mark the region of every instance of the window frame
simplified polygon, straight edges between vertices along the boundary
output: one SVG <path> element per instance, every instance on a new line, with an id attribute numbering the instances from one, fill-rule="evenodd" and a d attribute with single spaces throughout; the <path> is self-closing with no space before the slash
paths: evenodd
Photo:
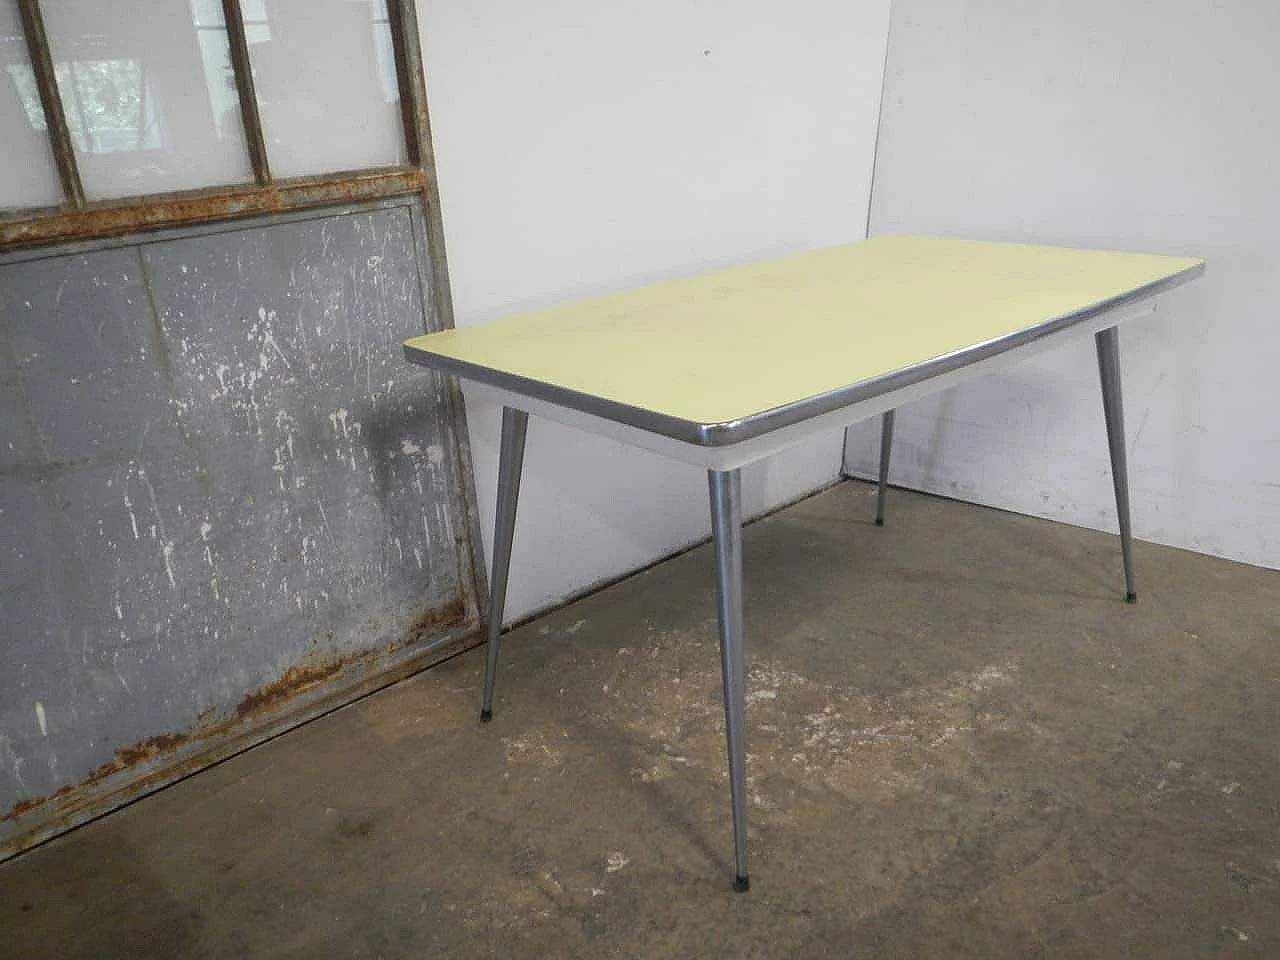
<path id="1" fill-rule="evenodd" d="M 85 198 L 71 134 L 57 85 L 54 63 L 38 0 L 16 0 L 63 197 L 61 204 L 0 213 L 0 252 L 60 243 L 123 236 L 136 232 L 190 224 L 215 222 L 279 211 L 292 211 L 416 194 L 421 195 L 426 214 L 428 257 L 432 274 L 431 299 L 435 323 L 446 328 L 453 324 L 444 242 L 417 23 L 416 0 L 386 0 L 399 94 L 401 124 L 407 163 L 299 177 L 276 178 L 271 173 L 253 79 L 240 0 L 221 0 L 242 124 L 254 182 L 92 201 Z"/>

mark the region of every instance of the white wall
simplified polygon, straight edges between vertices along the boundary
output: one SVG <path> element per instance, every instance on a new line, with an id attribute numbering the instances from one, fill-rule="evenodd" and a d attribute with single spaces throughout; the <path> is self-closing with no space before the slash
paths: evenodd
<path id="1" fill-rule="evenodd" d="M 455 308 L 460 326 L 516 311 L 726 264 L 863 237 L 888 19 L 888 0 L 802 0 L 786 5 L 759 0 L 733 2 L 553 0 L 538 4 L 444 0 L 418 6 Z M 656 560 L 709 532 L 705 473 L 536 419 L 530 426 L 507 613 L 512 620 L 591 585 Z M 743 473 L 747 505 L 753 513 L 816 488 L 839 475 L 842 439 L 834 434 Z M 470 395 L 467 407 L 487 552 L 492 523 L 499 409 Z"/>
<path id="2" fill-rule="evenodd" d="M 1280 57 L 1280 5 L 1251 2 L 1096 0 L 1036 5 L 1010 0 L 898 0 L 894 4 L 871 222 L 871 234 L 922 233 L 1197 255 L 1209 261 L 1204 278 L 1166 297 L 1154 318 L 1126 327 L 1121 336 L 1135 533 L 1142 538 L 1273 567 L 1280 566 L 1280 327 L 1274 316 L 1280 297 Z M 893 482 L 1086 526 L 1115 529 L 1093 347 L 1087 342 L 910 407 L 899 417 Z M 848 472 L 869 475 L 876 466 L 878 427 L 870 422 L 850 430 L 846 454 Z"/>

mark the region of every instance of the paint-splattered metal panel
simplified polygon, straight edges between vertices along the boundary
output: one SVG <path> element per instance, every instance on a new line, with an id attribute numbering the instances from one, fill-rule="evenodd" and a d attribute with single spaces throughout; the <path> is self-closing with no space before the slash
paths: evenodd
<path id="1" fill-rule="evenodd" d="M 301 691 L 359 669 L 367 673 L 397 650 L 465 632 L 476 625 L 473 513 L 459 408 L 446 383 L 404 365 L 399 342 L 424 330 L 427 268 L 418 257 L 422 234 L 414 204 L 385 204 L 374 208 L 214 230 L 0 264 L 0 648 L 0 847 L 31 828 L 50 803 L 69 804 L 104 778 L 122 782 L 198 750 L 199 741 L 239 734 Z"/>

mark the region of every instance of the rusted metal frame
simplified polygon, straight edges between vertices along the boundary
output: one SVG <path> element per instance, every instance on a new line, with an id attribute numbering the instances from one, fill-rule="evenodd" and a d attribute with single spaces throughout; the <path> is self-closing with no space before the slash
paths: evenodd
<path id="1" fill-rule="evenodd" d="M 42 16 L 37 0 L 18 0 L 17 4 L 29 57 L 39 94 L 54 157 L 66 201 L 76 207 L 83 207 L 85 199 L 71 138 L 58 89 L 55 69 Z"/>
<path id="2" fill-rule="evenodd" d="M 451 466 L 451 480 L 459 495 L 455 517 L 455 529 L 464 532 L 454 537 L 468 619 L 474 619 L 487 630 L 487 599 L 489 593 L 480 518 L 465 403 L 458 377 L 444 377 L 440 394 L 444 407 L 444 421 L 450 425 L 448 436 L 452 456 L 446 457 L 446 463 Z M 418 265 L 420 297 L 424 305 L 430 305 L 433 283 L 431 278 L 430 245 L 427 234 L 426 196 L 420 195 L 413 204 L 411 218 L 415 260 Z"/>
<path id="3" fill-rule="evenodd" d="M 386 0 L 393 43 L 408 159 L 422 172 L 427 238 L 427 256 L 431 271 L 430 329 L 448 329 L 454 327 L 454 318 L 443 225 L 432 143 L 425 78 L 420 44 L 415 0 Z"/>
<path id="4" fill-rule="evenodd" d="M 412 627 L 401 645 L 380 656 L 359 655 L 320 666 L 314 673 L 299 670 L 297 688 L 270 689 L 250 696 L 230 717 L 186 735 L 159 736 L 118 751 L 113 759 L 81 783 L 67 786 L 54 795 L 20 803 L 10 811 L 0 811 L 0 862 L 268 740 L 313 719 L 323 716 L 478 645 L 484 637 L 475 619 L 468 617 L 425 645 L 415 640 Z"/>
<path id="5" fill-rule="evenodd" d="M 478 599 L 486 595 L 483 559 L 474 548 L 480 540 L 464 418 L 450 425 L 460 452 L 456 469 L 466 477 L 462 509 L 469 534 L 454 538 L 458 549 L 467 553 L 455 598 L 441 606 L 425 611 L 400 632 L 390 647 L 297 664 L 266 686 L 246 694 L 235 707 L 216 717 L 201 717 L 195 730 L 156 735 L 117 750 L 111 759 L 78 782 L 64 786 L 52 795 L 25 799 L 0 814 L 0 862 L 97 817 L 360 698 L 481 644 L 484 638 Z M 415 247 L 423 249 L 425 234 L 420 177 L 413 188 L 360 204 L 305 205 L 270 217 L 272 224 L 360 210 L 401 208 L 409 213 Z M 198 236 L 228 228 L 224 217 L 202 225 L 183 224 L 148 233 L 145 237 L 109 238 L 60 246 L 57 252 L 141 243 Z M 448 403 L 461 411 L 461 393 L 455 380 L 448 385 Z M 0 264 L 43 252 L 0 253 Z M 424 264 L 419 272 L 424 295 L 427 271 Z"/>
<path id="6" fill-rule="evenodd" d="M 417 191 L 393 196 L 294 208 L 248 218 L 218 218 L 198 223 L 182 223 L 149 229 L 141 232 L 65 241 L 54 245 L 37 245 L 11 249 L 0 249 L 0 267 L 10 264 L 133 246 L 143 247 L 155 243 L 208 237 L 253 228 L 254 221 L 273 226 L 300 223 L 305 221 L 400 209 L 411 211 L 414 218 L 420 218 L 421 196 Z"/>
<path id="7" fill-rule="evenodd" d="M 413 169 L 402 166 L 275 180 L 270 178 L 238 0 L 222 0 L 246 133 L 257 182 L 86 203 L 36 0 L 18 0 L 64 188 L 75 210 L 64 205 L 0 214 L 0 250 L 15 250 L 68 241 L 109 238 L 137 231 L 242 217 L 261 213 L 301 209 L 420 193 L 425 200 L 426 258 L 430 271 L 428 310 L 430 330 L 453 327 L 453 312 L 417 25 L 414 0 L 388 0 L 388 15 L 396 61 L 406 145 Z"/>
<path id="8" fill-rule="evenodd" d="M 242 124 L 255 181 L 260 187 L 270 184 L 272 180 L 252 73 L 252 69 L 241 9 L 240 0 L 222 0 L 224 22 L 229 44 L 229 52 L 239 100 Z"/>
<path id="9" fill-rule="evenodd" d="M 402 123 L 409 162 L 417 166 L 423 177 L 423 217 L 413 233 L 420 263 L 425 261 L 429 271 L 426 295 L 428 331 L 455 327 L 443 225 L 433 149 L 415 0 L 386 0 L 400 96 Z M 473 595 L 468 597 L 468 614 L 474 608 L 482 629 L 487 629 L 487 612 L 482 601 L 488 594 L 486 565 L 481 546 L 483 542 L 464 402 L 457 378 L 448 378 L 445 391 L 449 422 L 454 424 L 454 480 L 462 496 L 466 535 L 459 538 L 461 569 L 469 571 Z"/>
<path id="10" fill-rule="evenodd" d="M 414 68 L 410 63 L 411 55 L 405 45 L 412 32 L 413 24 L 405 25 L 405 4 L 400 0 L 387 0 L 387 7 L 398 87 L 401 118 L 408 162 L 415 166 L 420 166 L 421 146 L 419 139 L 416 99 L 412 88 Z"/>
<path id="11" fill-rule="evenodd" d="M 310 208 L 417 194 L 423 197 L 423 216 L 413 235 L 429 269 L 428 328 L 453 327 L 453 315 L 414 1 L 387 0 L 400 89 L 406 146 L 412 167 L 384 168 L 271 182 L 263 151 L 262 177 L 257 186 L 242 185 L 110 201 L 72 212 L 52 207 L 0 218 L 0 249 L 20 249 L 66 240 L 106 239 L 134 232 L 281 211 L 297 215 Z M 460 627 L 422 649 L 411 640 L 352 685 L 327 683 L 328 674 L 316 678 L 315 692 L 296 697 L 283 714 L 205 750 L 186 752 L 193 744 L 162 737 L 147 746 L 178 753 L 157 762 L 142 779 L 58 803 L 59 797 L 30 814 L 34 821 L 16 840 L 0 844 L 0 860 L 175 780 L 387 684 L 478 644 L 484 635 L 478 598 L 486 593 L 484 560 L 475 547 L 482 543 L 461 392 L 455 380 L 446 388 L 455 434 L 457 480 L 463 496 L 467 535 L 457 539 L 471 583 L 463 586 Z M 250 80 L 248 88 L 236 77 L 242 103 L 258 107 Z M 243 30 L 238 8 L 233 19 L 224 0 L 224 16 Z M 250 697 L 245 704 L 256 710 L 258 702 Z"/>
<path id="12" fill-rule="evenodd" d="M 425 178 L 420 170 L 402 166 L 278 180 L 264 186 L 245 184 L 90 203 L 79 209 L 49 208 L 25 211 L 7 218 L 0 218 L 0 249 L 18 249 L 64 241 L 112 237 L 143 230 L 229 219 L 259 214 L 394 197 L 424 192 Z"/>

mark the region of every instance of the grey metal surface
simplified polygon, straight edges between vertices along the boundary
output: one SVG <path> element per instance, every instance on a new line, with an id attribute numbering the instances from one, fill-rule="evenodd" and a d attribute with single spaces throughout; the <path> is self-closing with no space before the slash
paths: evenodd
<path id="1" fill-rule="evenodd" d="M 879 461 L 877 495 L 875 522 L 876 526 L 884 526 L 888 474 L 892 449 L 892 442 L 894 429 L 895 411 L 889 410 L 882 415 L 882 424 Z"/>
<path id="2" fill-rule="evenodd" d="M 743 613 L 742 514 L 740 469 L 727 471 L 708 471 L 709 494 L 717 578 L 717 599 L 721 654 L 722 675 L 735 853 L 735 889 L 743 893 L 749 888 L 746 796 L 745 699 L 745 671 Z"/>
<path id="3" fill-rule="evenodd" d="M 504 406 L 502 418 L 500 456 L 488 617 L 486 664 L 483 685 L 481 720 L 491 719 L 500 639 L 520 486 L 528 418 L 528 413 Z"/>
<path id="4" fill-rule="evenodd" d="M 1202 263 L 1174 275 L 1114 297 L 999 338 L 949 353 L 893 372 L 732 421 L 702 423 L 660 413 L 448 357 L 406 345 L 403 353 L 410 362 L 620 423 L 683 442 L 704 446 L 725 446 L 757 437 L 880 395 L 934 378 L 1047 337 L 1129 304 L 1138 303 L 1194 279 L 1204 271 Z"/>
<path id="5" fill-rule="evenodd" d="M 410 200 L 403 205 L 249 225 L 141 244 L 0 263 L 0 596 L 0 857 L 44 816 L 92 786 L 137 778 L 140 765 L 189 754 L 204 740 L 240 736 L 297 695 L 445 635 L 478 627 L 474 513 L 453 388 L 437 375 L 407 375 L 396 345 L 423 330 L 427 285 L 415 251 L 422 211 Z"/>
<path id="6" fill-rule="evenodd" d="M 1132 604 L 1137 598 L 1134 571 L 1127 463 L 1124 435 L 1124 421 L 1118 336 L 1118 328 L 1112 327 L 1098 332 L 1095 336 L 1104 412 L 1110 457 L 1126 586 L 1126 600 Z"/>

